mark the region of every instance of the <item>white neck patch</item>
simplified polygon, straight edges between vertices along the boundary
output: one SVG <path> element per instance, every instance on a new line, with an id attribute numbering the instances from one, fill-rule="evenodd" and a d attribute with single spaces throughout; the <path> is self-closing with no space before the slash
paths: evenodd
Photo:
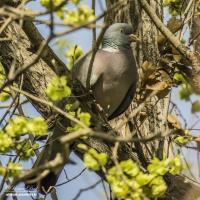
<path id="1" fill-rule="evenodd" d="M 104 47 L 106 48 L 102 48 L 102 50 L 114 53 L 117 52 L 121 51 L 120 50 L 115 48 L 109 47 Z"/>

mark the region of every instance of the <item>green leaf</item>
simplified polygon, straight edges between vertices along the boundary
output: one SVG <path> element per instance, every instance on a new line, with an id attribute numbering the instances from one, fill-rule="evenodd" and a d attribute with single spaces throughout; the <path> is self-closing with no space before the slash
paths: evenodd
<path id="1" fill-rule="evenodd" d="M 76 5 L 80 3 L 80 0 L 71 0 L 72 3 Z"/>
<path id="2" fill-rule="evenodd" d="M 99 153 L 94 149 L 90 148 L 92 149 L 89 149 L 87 153 L 84 154 L 84 162 L 86 166 L 90 169 L 95 171 L 100 170 L 100 168 L 106 165 L 108 160 L 107 155 L 103 153 Z"/>
<path id="3" fill-rule="evenodd" d="M 74 64 L 84 53 L 81 47 L 76 45 L 76 46 L 73 47 L 68 50 L 65 54 L 66 57 L 68 61 L 68 63 L 67 67 L 71 70 L 74 65 Z"/>
<path id="4" fill-rule="evenodd" d="M 40 4 L 45 7 L 49 9 L 50 7 L 51 0 L 40 0 Z M 57 6 L 61 4 L 63 1 L 64 0 L 52 0 L 52 2 L 53 6 Z"/>
<path id="5" fill-rule="evenodd" d="M 10 97 L 10 93 L 8 92 L 10 92 L 9 88 L 5 88 L 1 93 L 0 91 L 0 101 L 7 101 Z"/>
<path id="6" fill-rule="evenodd" d="M 79 110 L 75 113 L 76 112 L 68 112 L 69 115 L 70 113 L 74 115 L 72 116 L 75 117 L 77 116 L 78 119 L 87 126 L 89 127 L 91 123 L 91 115 L 89 113 L 85 112 L 81 112 L 81 109 L 77 109 Z M 73 132 L 78 130 L 83 127 L 81 126 L 80 125 L 75 123 L 75 125 L 73 122 L 72 127 L 68 127 L 67 130 L 69 132 Z"/>
<path id="7" fill-rule="evenodd" d="M 50 100 L 54 101 L 58 101 L 71 95 L 71 90 L 67 85 L 67 77 L 65 76 L 60 76 L 62 77 L 55 76 L 57 77 L 54 77 L 48 85 L 47 90 L 46 88 L 46 93 Z"/>
<path id="8" fill-rule="evenodd" d="M 168 171 L 168 167 L 169 161 L 168 159 L 164 160 L 162 160 L 162 161 L 157 158 L 153 158 L 150 162 L 150 163 L 147 168 L 147 169 L 149 172 L 149 173 L 153 174 L 162 175 L 166 174 Z"/>
<path id="9" fill-rule="evenodd" d="M 175 138 L 174 142 L 179 145 L 182 146 L 180 145 L 185 145 L 189 142 L 192 141 L 192 137 L 190 136 L 179 136 Z"/>
<path id="10" fill-rule="evenodd" d="M 183 169 L 183 165 L 181 160 L 181 156 L 180 155 L 176 155 L 178 156 L 175 156 L 175 158 L 171 160 L 170 165 L 171 168 L 169 172 L 174 175 L 180 174 Z"/>
<path id="11" fill-rule="evenodd" d="M 48 126 L 45 120 L 41 117 L 37 117 L 35 118 L 34 118 L 27 123 L 27 131 L 35 136 L 43 136 L 47 134 L 48 130 Z"/>
<path id="12" fill-rule="evenodd" d="M 13 119 L 10 119 L 8 124 L 5 129 L 7 134 L 12 137 L 23 135 L 25 133 L 27 133 L 27 126 L 28 120 L 24 117 L 19 116 Z"/>
<path id="13" fill-rule="evenodd" d="M 37 148 L 38 150 L 39 145 L 36 143 L 34 143 L 32 144 L 29 139 L 24 139 L 26 140 L 20 141 L 19 142 L 15 147 L 17 154 L 20 158 L 20 160 L 28 160 L 30 157 L 35 156 L 35 152 Z"/>
<path id="14" fill-rule="evenodd" d="M 89 127 L 91 124 L 90 119 L 91 121 L 91 115 L 89 113 L 85 112 L 82 112 L 78 114 L 78 116 L 79 120 L 85 124 L 85 125 Z"/>
<path id="15" fill-rule="evenodd" d="M 67 15 L 65 15 L 64 20 L 65 23 L 69 25 L 75 26 L 84 24 L 89 22 L 95 19 L 94 12 L 93 10 L 86 5 L 81 4 L 83 5 L 78 6 L 76 10 L 68 10 Z"/>
<path id="16" fill-rule="evenodd" d="M 5 73 L 4 68 L 1 62 L 0 63 L 0 87 L 2 85 L 4 80 L 5 80 Z"/>
<path id="17" fill-rule="evenodd" d="M 9 177 L 15 177 L 20 175 L 23 168 L 21 164 L 19 163 L 17 163 L 9 162 L 7 167 L 0 166 L 0 175 L 4 176 L 7 175 Z"/>
<path id="18" fill-rule="evenodd" d="M 199 112 L 200 112 L 200 101 L 196 100 L 196 101 L 192 103 L 192 113 Z"/>
<path id="19" fill-rule="evenodd" d="M 98 157 L 98 161 L 101 166 L 105 166 L 107 164 L 108 160 L 108 158 L 106 154 L 104 153 L 99 153 Z"/>
<path id="20" fill-rule="evenodd" d="M 135 177 L 137 174 L 138 176 L 139 170 L 140 172 L 138 165 L 131 160 L 128 160 L 120 162 L 120 166 L 125 174 L 130 175 L 128 176 Z"/>
<path id="21" fill-rule="evenodd" d="M 10 149 L 13 145 L 13 142 L 11 137 L 6 133 L 2 131 L 0 131 L 0 152 L 3 152 L 4 153 L 10 150 Z"/>
<path id="22" fill-rule="evenodd" d="M 84 144 L 81 143 L 76 146 L 81 150 L 86 151 L 88 150 L 88 146 Z"/>
<path id="23" fill-rule="evenodd" d="M 165 182 L 162 177 L 163 176 L 158 176 L 154 178 L 150 183 L 151 191 L 151 195 L 154 197 L 160 197 L 164 195 L 167 189 L 167 186 Z"/>
<path id="24" fill-rule="evenodd" d="M 84 162 L 86 166 L 87 167 L 92 170 L 97 171 L 100 169 L 100 166 L 97 160 L 89 153 L 85 153 L 84 156 Z"/>
<path id="25" fill-rule="evenodd" d="M 72 109 L 73 105 L 74 104 L 66 104 L 65 106 L 65 110 L 68 111 L 70 111 Z"/>
<path id="26" fill-rule="evenodd" d="M 109 169 L 107 174 L 106 177 L 109 184 L 111 185 L 112 191 L 114 193 L 115 197 L 117 197 L 120 199 L 131 199 L 129 200 L 142 199 L 140 194 L 143 194 L 142 189 L 138 182 L 135 179 L 135 175 L 138 174 L 136 169 L 139 168 L 130 160 L 126 161 L 123 161 L 119 163 L 119 166 L 115 166 Z M 120 168 L 121 170 L 118 169 Z"/>
<path id="27" fill-rule="evenodd" d="M 181 73 L 175 73 L 174 78 L 174 80 L 181 82 L 181 86 L 180 88 L 179 95 L 182 100 L 184 100 L 188 101 L 190 96 L 191 95 L 195 92 L 194 91 L 192 87 L 188 81 L 186 79 Z"/>
<path id="28" fill-rule="evenodd" d="M 112 187 L 112 191 L 116 197 L 123 198 L 121 199 L 126 199 L 126 198 L 130 192 L 130 188 L 127 184 L 123 183 L 125 182 L 121 180 L 117 180 L 110 186 Z"/>
<path id="29" fill-rule="evenodd" d="M 112 182 L 112 180 L 114 180 L 118 177 L 122 176 L 122 172 L 118 170 L 116 166 L 113 167 L 108 170 L 108 175 L 110 175 L 109 179 L 111 179 L 108 181 Z M 113 177 L 115 178 L 112 178 Z"/>
<path id="30" fill-rule="evenodd" d="M 48 126 L 44 119 L 41 117 L 37 117 L 32 119 L 28 119 L 24 117 L 20 116 L 17 117 L 12 119 L 10 119 L 8 124 L 5 129 L 6 132 L 9 136 L 14 137 L 23 135 L 29 133 L 27 134 L 31 134 L 35 136 L 41 136 L 46 135 L 48 130 Z"/>
<path id="31" fill-rule="evenodd" d="M 180 73 L 175 73 L 173 78 L 175 78 L 173 79 L 179 82 L 184 83 L 186 84 L 187 82 L 183 75 Z"/>
<path id="32" fill-rule="evenodd" d="M 144 186 L 148 184 L 150 184 L 148 183 L 152 181 L 152 180 L 155 176 L 156 175 L 149 174 L 145 174 L 141 172 L 136 176 L 136 180 L 140 186 Z"/>
<path id="33" fill-rule="evenodd" d="M 179 92 L 180 99 L 183 100 L 188 101 L 190 97 L 190 95 L 194 94 L 193 93 L 193 90 L 191 86 L 187 84 L 182 84 L 181 88 Z"/>

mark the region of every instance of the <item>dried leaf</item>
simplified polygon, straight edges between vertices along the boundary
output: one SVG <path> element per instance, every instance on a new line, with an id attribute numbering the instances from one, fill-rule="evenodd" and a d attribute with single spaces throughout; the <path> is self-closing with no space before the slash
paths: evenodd
<path id="1" fill-rule="evenodd" d="M 168 86 L 167 82 L 163 81 L 159 82 L 158 82 L 152 85 L 147 85 L 146 88 L 154 91 L 161 91 L 167 88 Z"/>
<path id="2" fill-rule="evenodd" d="M 141 67 L 142 67 L 143 72 L 146 74 L 146 73 L 149 74 L 153 73 L 155 71 L 155 67 L 154 67 L 153 63 L 146 61 L 144 61 L 144 62 Z"/>
<path id="3" fill-rule="evenodd" d="M 153 75 L 151 74 L 156 74 L 154 73 L 156 69 L 152 63 L 147 61 L 144 61 L 144 62 L 141 67 L 142 69 L 142 73 L 141 78 L 144 83 L 146 83 L 148 79 L 154 79 L 155 75 L 154 76 L 153 78 L 149 78 Z"/>
<path id="4" fill-rule="evenodd" d="M 180 62 L 180 61 L 182 58 L 183 57 L 179 54 L 174 54 L 173 57 L 176 62 Z"/>
<path id="5" fill-rule="evenodd" d="M 151 73 L 153 74 L 149 75 L 148 79 L 151 80 L 156 80 L 157 76 L 157 74 L 155 73 Z"/>
<path id="6" fill-rule="evenodd" d="M 169 74 L 165 71 L 161 69 L 160 68 L 159 72 L 161 79 L 161 80 L 167 82 L 171 87 L 173 83 L 172 79 Z"/>
<path id="7" fill-rule="evenodd" d="M 197 137 L 196 136 L 194 140 L 196 141 L 197 148 L 197 152 L 198 150 L 200 153 L 200 136 Z"/>
<path id="8" fill-rule="evenodd" d="M 170 125 L 174 128 L 181 129 L 181 124 L 177 117 L 177 116 L 169 114 L 167 117 L 167 120 Z"/>
<path id="9" fill-rule="evenodd" d="M 195 139 L 195 141 L 200 143 L 200 136 L 196 136 L 198 137 L 195 137 L 194 141 Z"/>

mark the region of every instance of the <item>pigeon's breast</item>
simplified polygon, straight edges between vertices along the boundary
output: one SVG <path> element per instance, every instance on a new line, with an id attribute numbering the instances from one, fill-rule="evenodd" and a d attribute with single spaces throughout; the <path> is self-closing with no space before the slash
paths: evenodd
<path id="1" fill-rule="evenodd" d="M 96 98 L 98 103 L 108 112 L 108 115 L 110 115 L 117 109 L 124 99 L 127 94 L 128 91 L 132 84 L 136 84 L 137 80 L 137 72 L 134 59 L 131 52 L 116 52 L 112 53 L 112 52 L 107 53 L 106 51 L 106 55 L 105 57 L 105 52 L 99 52 L 103 54 L 102 57 L 106 58 L 105 62 L 104 63 L 104 68 L 102 72 L 102 77 L 101 79 L 95 87 L 94 90 L 94 94 Z M 102 68 L 96 64 L 95 64 L 94 66 L 97 68 Z"/>

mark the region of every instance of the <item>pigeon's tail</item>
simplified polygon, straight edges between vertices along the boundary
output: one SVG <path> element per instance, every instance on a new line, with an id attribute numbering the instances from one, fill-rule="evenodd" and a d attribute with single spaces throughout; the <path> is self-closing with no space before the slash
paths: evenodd
<path id="1" fill-rule="evenodd" d="M 29 179 L 25 185 L 25 188 L 28 190 L 36 189 L 37 187 L 38 192 L 43 193 L 41 194 L 46 194 L 50 192 L 55 186 L 64 166 L 64 164 L 67 162 L 64 162 L 63 165 L 59 166 L 59 168 L 55 171 L 51 171 L 46 174 L 45 174 L 45 170 L 41 173 L 37 175 L 39 176 L 34 176 L 30 178 Z M 69 159 L 68 159 L 67 163 L 73 165 L 77 164 L 73 161 L 74 160 Z M 41 176 L 43 176 L 44 174 L 44 177 Z"/>
<path id="2" fill-rule="evenodd" d="M 27 190 L 31 190 L 37 188 L 38 192 L 43 193 L 41 194 L 45 194 L 49 193 L 56 184 L 57 181 L 60 175 L 61 171 L 61 170 L 58 172 L 51 172 L 46 176 L 39 181 L 34 183 L 26 183 L 25 187 L 26 187 Z M 37 179 L 37 177 L 36 177 L 34 177 L 30 180 Z"/>
<path id="3" fill-rule="evenodd" d="M 61 121 L 58 121 L 55 127 L 52 135 L 48 139 L 44 148 L 37 158 L 32 168 L 37 170 L 39 168 L 39 172 L 28 179 L 26 184 L 26 188 L 29 189 L 37 188 L 37 190 L 41 193 L 46 194 L 44 193 L 49 193 L 52 187 L 54 187 L 61 173 L 63 168 L 66 163 L 73 163 L 74 165 L 73 161 L 69 160 L 69 154 L 70 152 L 68 143 L 64 144 L 60 142 L 59 138 L 66 134 L 64 129 L 62 128 L 65 127 L 66 121 L 65 119 L 61 119 Z M 41 166 L 43 169 L 45 170 L 41 170 Z"/>

